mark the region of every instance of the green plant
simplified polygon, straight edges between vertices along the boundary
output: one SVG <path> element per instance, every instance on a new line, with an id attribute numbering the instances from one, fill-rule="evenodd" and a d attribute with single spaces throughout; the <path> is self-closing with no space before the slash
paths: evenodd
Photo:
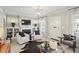
<path id="1" fill-rule="evenodd" d="M 45 45 L 45 49 L 49 48 L 49 44 L 46 40 Z"/>
<path id="2" fill-rule="evenodd" d="M 38 24 L 34 24 L 35 28 L 37 25 Z"/>
<path id="3" fill-rule="evenodd" d="M 13 28 L 16 24 L 15 23 L 11 23 L 12 25 Z"/>

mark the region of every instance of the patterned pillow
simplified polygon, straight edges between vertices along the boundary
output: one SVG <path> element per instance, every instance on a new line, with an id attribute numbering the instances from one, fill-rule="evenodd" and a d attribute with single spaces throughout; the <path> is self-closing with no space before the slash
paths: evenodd
<path id="1" fill-rule="evenodd" d="M 22 32 L 19 32 L 19 34 L 22 38 L 23 37 L 26 35 Z"/>
<path id="2" fill-rule="evenodd" d="M 64 40 L 73 40 L 71 36 L 72 35 L 63 34 L 64 36 Z"/>

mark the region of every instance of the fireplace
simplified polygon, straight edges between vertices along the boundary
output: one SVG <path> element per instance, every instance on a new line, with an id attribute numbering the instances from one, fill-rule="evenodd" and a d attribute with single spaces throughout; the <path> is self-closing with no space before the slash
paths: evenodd
<path id="1" fill-rule="evenodd" d="M 27 34 L 30 34 L 31 33 L 31 29 L 23 29 L 22 31 Z"/>

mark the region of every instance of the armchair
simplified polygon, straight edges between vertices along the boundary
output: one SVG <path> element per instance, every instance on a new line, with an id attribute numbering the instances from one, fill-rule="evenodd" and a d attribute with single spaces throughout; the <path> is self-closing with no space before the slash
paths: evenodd
<path id="1" fill-rule="evenodd" d="M 68 45 L 70 47 L 72 47 L 74 52 L 75 52 L 76 44 L 76 36 L 74 36 L 70 34 L 69 35 L 63 34 L 64 37 L 63 38 L 61 41 L 61 43 Z"/>

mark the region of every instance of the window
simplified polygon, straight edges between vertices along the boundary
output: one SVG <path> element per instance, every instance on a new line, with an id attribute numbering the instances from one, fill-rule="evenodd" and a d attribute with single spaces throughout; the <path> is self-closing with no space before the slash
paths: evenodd
<path id="1" fill-rule="evenodd" d="M 74 18 L 72 20 L 72 34 L 78 37 L 79 37 L 79 15 L 78 15 L 74 16 Z"/>
<path id="2" fill-rule="evenodd" d="M 45 27 L 45 18 L 41 18 L 40 21 L 40 33 L 44 33 L 46 28 Z"/>

